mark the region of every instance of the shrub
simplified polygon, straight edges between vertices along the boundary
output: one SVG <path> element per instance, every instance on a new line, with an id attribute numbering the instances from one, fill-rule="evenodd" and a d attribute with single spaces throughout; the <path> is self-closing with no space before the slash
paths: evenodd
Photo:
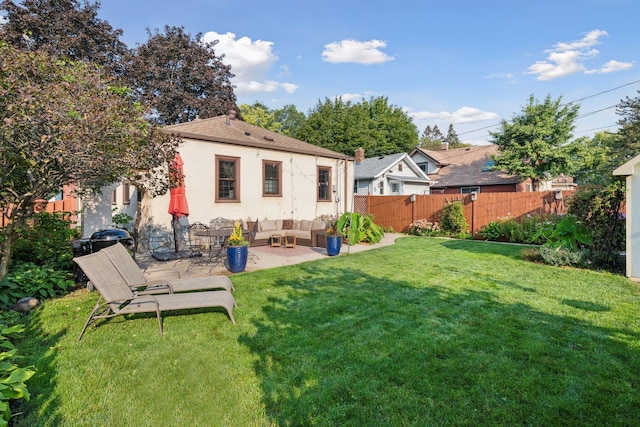
<path id="1" fill-rule="evenodd" d="M 351 244 L 354 244 L 362 242 L 369 243 L 377 243 L 381 241 L 384 234 L 383 228 L 375 223 L 370 215 L 366 215 L 364 216 L 359 213 L 344 212 L 337 221 L 336 228 L 338 235 L 346 236 Z"/>
<path id="2" fill-rule="evenodd" d="M 575 216 L 571 215 L 564 215 L 558 222 L 550 224 L 538 232 L 536 236 L 545 240 L 545 245 L 555 248 L 562 248 L 571 251 L 576 251 L 591 244 L 593 240 L 589 231 L 584 225 L 579 222 Z"/>
<path id="3" fill-rule="evenodd" d="M 547 264 L 555 266 L 567 266 L 584 267 L 588 264 L 586 253 L 584 250 L 561 247 L 541 246 L 538 250 L 543 261 Z"/>
<path id="4" fill-rule="evenodd" d="M 20 298 L 28 296 L 33 297 L 50 298 L 65 294 L 68 289 L 75 286 L 71 272 L 59 270 L 51 266 L 39 266 L 30 262 L 20 262 L 13 264 L 12 268 L 0 283 L 0 305 L 6 308 L 19 300 Z"/>
<path id="5" fill-rule="evenodd" d="M 447 235 L 454 237 L 465 238 L 469 237 L 469 227 L 464 216 L 463 206 L 462 202 L 458 201 L 446 205 L 443 209 L 441 216 L 440 226 L 442 231 Z"/>
<path id="6" fill-rule="evenodd" d="M 441 236 L 442 232 L 438 222 L 431 222 L 425 219 L 420 219 L 410 224 L 408 233 L 412 235 L 421 236 L 427 236 L 431 237 L 436 236 Z"/>
<path id="7" fill-rule="evenodd" d="M 31 262 L 40 266 L 47 265 L 62 270 L 70 270 L 73 256 L 71 241 L 79 236 L 78 230 L 70 227 L 71 223 L 68 219 L 69 212 L 59 212 L 53 213 L 43 212 L 34 215 L 32 225 L 24 227 L 18 231 L 18 238 L 16 242 L 12 259 L 15 262 Z"/>
<path id="8" fill-rule="evenodd" d="M 625 197 L 625 186 L 623 181 L 615 181 L 606 186 L 591 186 L 581 187 L 568 202 L 568 212 L 579 220 L 589 231 L 593 239 L 589 246 L 589 257 L 592 267 L 603 268 L 616 272 L 623 271 L 624 267 L 620 260 L 619 252 L 625 250 L 625 218 L 621 213 L 621 207 Z"/>
<path id="9" fill-rule="evenodd" d="M 536 244 L 542 244 L 545 240 L 539 234 L 540 230 L 556 222 L 556 216 L 536 215 L 527 215 L 520 218 L 519 220 L 514 217 L 510 216 L 493 221 L 488 224 L 480 230 L 478 234 L 486 240 L 501 241 L 508 241 L 513 243 Z"/>
<path id="10" fill-rule="evenodd" d="M 0 412 L 2 416 L 0 419 L 0 426 L 7 426 L 11 417 L 10 400 L 17 400 L 22 399 L 29 400 L 30 396 L 25 383 L 30 378 L 35 374 L 35 368 L 31 366 L 27 367 L 20 367 L 13 363 L 17 357 L 17 350 L 9 338 L 13 338 L 24 331 L 24 325 L 16 325 L 9 327 L 0 323 Z"/>

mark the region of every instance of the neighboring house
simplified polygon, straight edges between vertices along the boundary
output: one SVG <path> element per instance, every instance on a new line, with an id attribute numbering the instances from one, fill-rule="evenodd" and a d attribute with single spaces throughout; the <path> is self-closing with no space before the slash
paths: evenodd
<path id="1" fill-rule="evenodd" d="M 636 218 L 640 216 L 640 154 L 613 171 L 613 175 L 622 176 L 626 176 L 626 272 L 626 276 L 636 281 L 640 281 L 640 221 Z"/>
<path id="2" fill-rule="evenodd" d="M 248 222 L 258 219 L 315 219 L 323 215 L 336 215 L 348 210 L 353 193 L 354 162 L 352 157 L 323 148 L 237 120 L 231 115 L 193 121 L 166 127 L 165 132 L 180 136 L 184 142 L 178 150 L 182 158 L 187 201 L 189 206 L 189 216 L 180 220 L 183 228 L 196 221 L 206 224 L 212 219 L 220 217 Z M 91 227 L 83 227 L 85 236 L 112 223 L 110 213 L 112 207 L 135 216 L 137 212 L 126 209 L 136 206 L 138 192 L 118 186 L 105 189 L 102 199 L 92 204 L 91 211 L 84 219 Z M 170 230 L 172 217 L 168 212 L 170 194 L 153 198 L 145 197 L 141 202 L 139 237 L 143 248 L 149 238 Z M 128 204 L 121 203 L 119 199 L 128 199 Z"/>
<path id="3" fill-rule="evenodd" d="M 434 182 L 431 186 L 431 192 L 435 194 L 467 194 L 475 192 L 530 192 L 533 188 L 531 180 L 509 174 L 503 171 L 496 171 L 492 170 L 494 163 L 490 157 L 498 152 L 498 146 L 493 144 L 454 149 L 447 149 L 445 144 L 442 150 L 428 150 L 417 147 L 410 155 L 414 161 Z M 538 191 L 563 190 L 575 189 L 572 177 L 559 177 L 552 180 L 542 182 L 539 186 Z"/>
<path id="4" fill-rule="evenodd" d="M 396 195 L 429 194 L 431 181 L 427 176 L 406 153 L 402 153 L 370 158 L 365 158 L 363 149 L 359 148 L 356 153 L 354 193 L 358 195 Z"/>

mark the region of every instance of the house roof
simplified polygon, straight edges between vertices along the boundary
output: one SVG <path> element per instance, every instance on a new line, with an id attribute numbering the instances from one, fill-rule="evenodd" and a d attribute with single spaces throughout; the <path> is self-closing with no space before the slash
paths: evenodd
<path id="1" fill-rule="evenodd" d="M 190 122 L 167 126 L 163 130 L 168 133 L 179 136 L 184 139 L 189 139 L 230 144 L 258 148 L 339 159 L 353 160 L 353 157 L 324 148 L 253 125 L 237 119 L 231 120 L 226 115 L 205 119 L 197 119 Z"/>
<path id="2" fill-rule="evenodd" d="M 356 162 L 354 169 L 354 176 L 356 180 L 374 179 L 380 176 L 394 166 L 403 161 L 409 166 L 416 175 L 415 177 L 403 176 L 393 176 L 394 179 L 406 181 L 421 182 L 430 182 L 429 178 L 424 173 L 406 153 L 396 153 L 391 155 L 367 158 L 360 162 Z"/>
<path id="3" fill-rule="evenodd" d="M 427 174 L 432 179 L 436 181 L 434 187 L 482 186 L 490 185 L 513 184 L 522 182 L 522 178 L 500 171 L 482 171 L 492 155 L 498 152 L 498 146 L 493 144 L 438 151 L 418 148 L 411 153 L 419 152 L 433 160 L 438 167 L 437 172 Z"/>

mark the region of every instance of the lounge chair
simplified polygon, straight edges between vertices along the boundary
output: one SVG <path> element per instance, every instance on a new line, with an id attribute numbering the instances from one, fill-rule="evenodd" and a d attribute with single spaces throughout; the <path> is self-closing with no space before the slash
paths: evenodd
<path id="1" fill-rule="evenodd" d="M 79 266 L 100 293 L 100 297 L 78 337 L 77 342 L 79 342 L 88 326 L 97 320 L 103 318 L 109 318 L 120 315 L 152 312 L 156 313 L 161 337 L 163 333 L 161 313 L 170 310 L 192 309 L 218 307 L 224 308 L 233 324 L 236 324 L 232 311 L 236 305 L 232 294 L 225 290 L 176 294 L 146 295 L 136 295 L 127 285 L 105 253 L 101 250 L 92 254 L 74 258 L 74 262 Z"/>
<path id="2" fill-rule="evenodd" d="M 146 277 L 123 245 L 119 244 L 115 244 L 99 251 L 105 253 L 116 269 L 130 288 L 136 290 L 139 295 L 145 294 L 174 293 L 208 290 L 223 289 L 229 291 L 235 290 L 233 284 L 229 277 L 225 276 L 213 276 L 180 278 L 168 280 L 151 280 Z"/>

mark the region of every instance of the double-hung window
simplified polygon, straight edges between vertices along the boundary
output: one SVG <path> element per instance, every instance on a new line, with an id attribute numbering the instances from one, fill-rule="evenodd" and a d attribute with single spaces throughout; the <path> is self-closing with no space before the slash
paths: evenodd
<path id="1" fill-rule="evenodd" d="M 235 157 L 216 156 L 215 160 L 216 164 L 215 201 L 218 202 L 235 202 L 240 201 L 240 159 Z"/>
<path id="2" fill-rule="evenodd" d="M 318 179 L 318 190 L 317 197 L 318 201 L 331 201 L 331 167 L 318 167 L 317 171 Z"/>
<path id="3" fill-rule="evenodd" d="M 262 167 L 263 165 L 263 197 L 282 196 L 282 162 L 263 160 Z"/>

